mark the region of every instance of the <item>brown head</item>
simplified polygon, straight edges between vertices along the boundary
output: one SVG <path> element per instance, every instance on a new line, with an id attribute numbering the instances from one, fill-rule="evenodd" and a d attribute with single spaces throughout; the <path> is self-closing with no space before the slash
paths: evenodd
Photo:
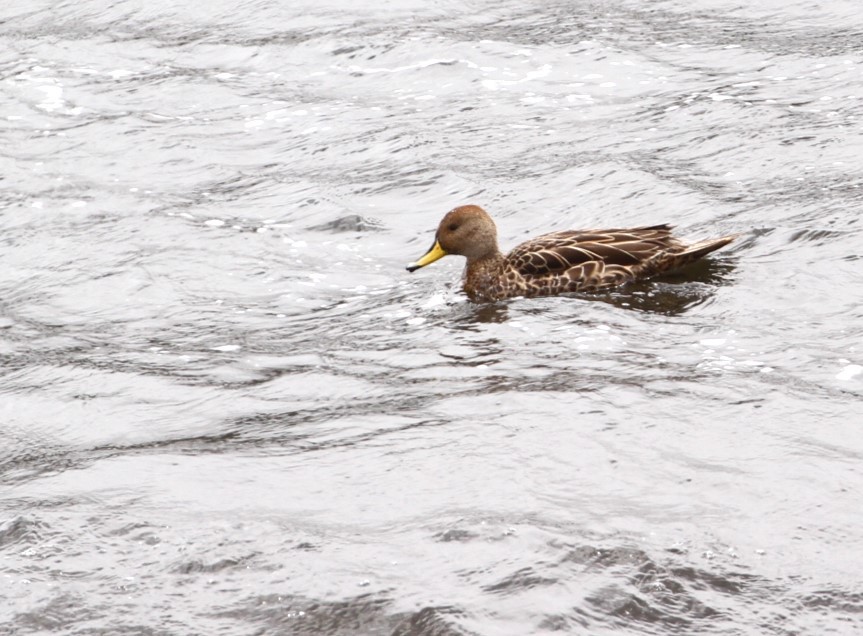
<path id="1" fill-rule="evenodd" d="M 455 208 L 445 215 L 439 225 L 433 246 L 423 257 L 407 267 L 408 271 L 414 271 L 450 254 L 466 256 L 469 263 L 499 255 L 496 226 L 491 218 L 481 207 L 474 205 L 466 205 Z"/>

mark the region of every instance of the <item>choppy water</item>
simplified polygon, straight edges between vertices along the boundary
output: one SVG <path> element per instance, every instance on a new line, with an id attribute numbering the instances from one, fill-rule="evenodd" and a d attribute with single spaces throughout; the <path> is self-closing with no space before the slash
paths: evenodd
<path id="1" fill-rule="evenodd" d="M 466 634 L 853 634 L 863 630 L 863 226 L 863 136 L 863 17 L 857 2 L 594 2 L 298 2 L 11 1 L 0 7 L 0 337 L 0 634 L 389 634 L 403 636 Z M 736 244 L 689 273 L 595 298 L 549 298 L 476 306 L 459 293 L 460 260 L 452 257 L 411 275 L 402 268 L 427 248 L 441 214 L 467 201 L 484 205 L 497 218 L 503 247 L 552 229 L 670 223 L 692 239 L 742 232 Z"/>

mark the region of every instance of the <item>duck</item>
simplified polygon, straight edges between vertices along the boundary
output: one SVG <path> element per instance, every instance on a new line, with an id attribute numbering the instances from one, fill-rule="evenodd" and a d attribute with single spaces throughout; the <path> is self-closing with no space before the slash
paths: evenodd
<path id="1" fill-rule="evenodd" d="M 673 226 L 665 224 L 613 229 L 592 229 L 556 231 L 533 238 L 518 245 L 505 255 L 499 250 L 496 223 L 482 207 L 470 204 L 454 208 L 445 215 L 438 226 L 432 248 L 406 268 L 411 273 L 449 255 L 459 255 L 467 258 L 463 279 L 463 290 L 472 302 L 492 302 L 519 297 L 535 297 L 574 293 L 606 291 L 626 284 L 676 270 L 732 242 L 736 234 L 687 244 L 672 234 Z"/>

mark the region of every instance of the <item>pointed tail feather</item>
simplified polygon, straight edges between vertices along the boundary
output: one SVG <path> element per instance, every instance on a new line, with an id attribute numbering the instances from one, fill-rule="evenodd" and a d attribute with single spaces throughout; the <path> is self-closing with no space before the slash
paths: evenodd
<path id="1" fill-rule="evenodd" d="M 730 235 L 716 239 L 710 239 L 698 242 L 689 246 L 682 252 L 678 256 L 686 258 L 680 265 L 694 261 L 704 256 L 709 253 L 721 248 L 727 245 L 736 239 L 739 235 Z"/>
<path id="2" fill-rule="evenodd" d="M 737 238 L 737 234 L 714 239 L 700 241 L 686 247 L 683 251 L 672 254 L 666 252 L 658 254 L 643 265 L 640 269 L 639 275 L 647 277 L 676 270 L 698 260 L 708 254 L 727 245 Z"/>

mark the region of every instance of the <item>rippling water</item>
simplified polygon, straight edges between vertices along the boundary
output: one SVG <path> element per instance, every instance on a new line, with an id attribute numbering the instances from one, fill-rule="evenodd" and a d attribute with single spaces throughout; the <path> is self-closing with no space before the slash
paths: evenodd
<path id="1" fill-rule="evenodd" d="M 863 22 L 857 2 L 576 2 L 317 2 L 13 1 L 0 7 L 0 184 L 0 356 L 0 633 L 19 634 L 594 634 L 854 634 L 863 629 L 863 350 L 863 176 Z M 441 214 L 467 201 L 485 206 L 497 218 L 503 246 L 555 229 L 673 223 L 689 238 L 742 233 L 736 244 L 689 272 L 603 295 L 471 305 L 459 290 L 460 258 L 448 258 L 411 276 L 402 267 L 426 250 Z"/>

